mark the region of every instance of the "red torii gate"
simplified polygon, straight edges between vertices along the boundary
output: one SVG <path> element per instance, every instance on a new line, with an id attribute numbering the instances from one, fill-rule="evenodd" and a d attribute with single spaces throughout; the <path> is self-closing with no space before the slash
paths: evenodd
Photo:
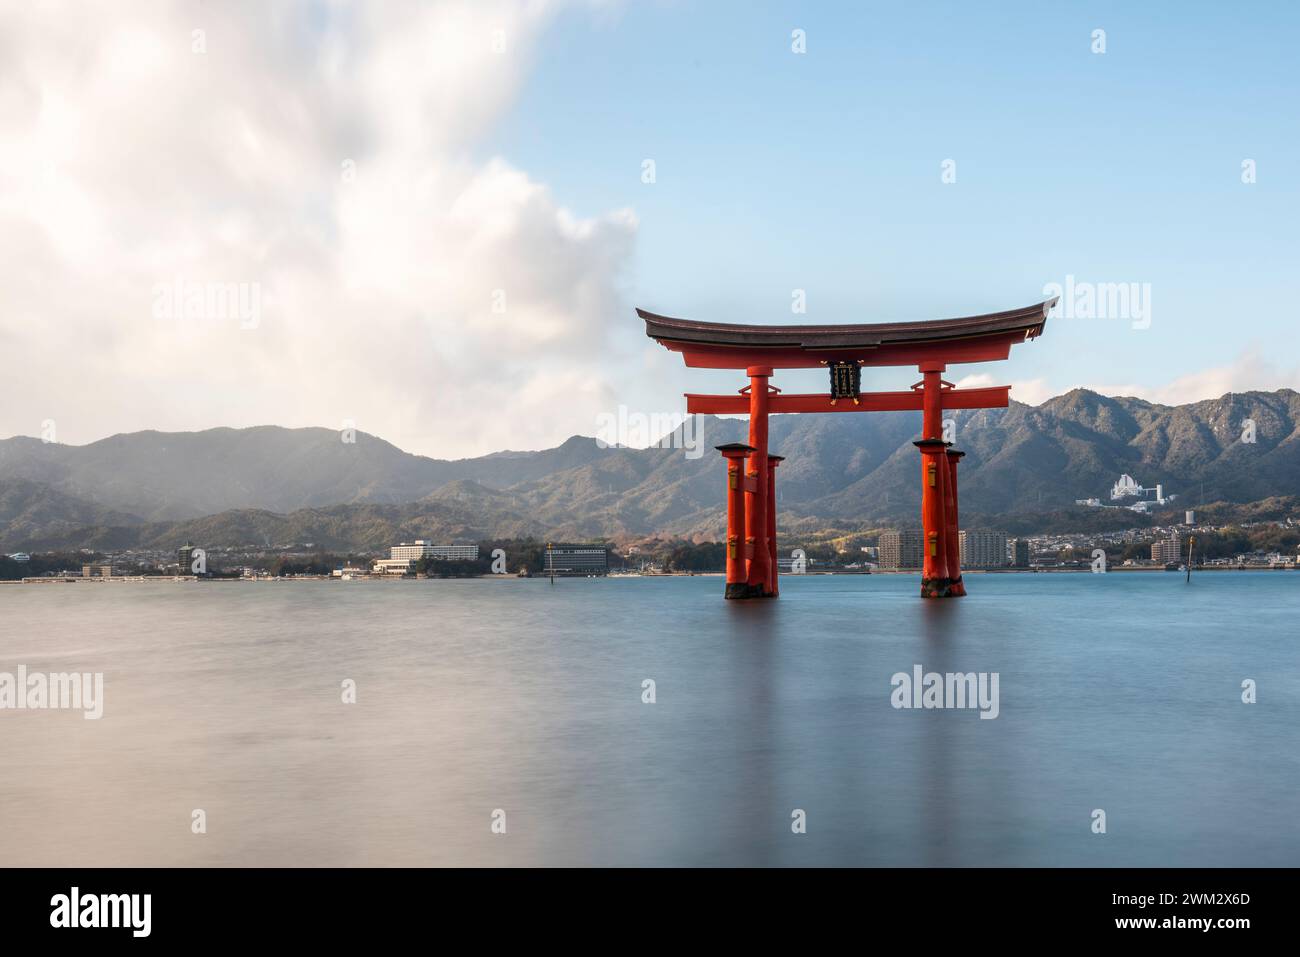
<path id="1" fill-rule="evenodd" d="M 964 454 L 941 439 L 944 409 L 1000 408 L 1008 406 L 1010 386 L 958 389 L 941 378 L 948 365 L 1007 359 L 1012 345 L 1039 336 L 1056 298 L 1024 308 L 972 317 L 930 321 L 841 325 L 756 325 L 700 322 L 666 317 L 638 309 L 649 337 L 682 356 L 687 367 L 745 370 L 751 382 L 735 396 L 686 394 L 688 414 L 749 415 L 749 443 L 718 446 L 728 468 L 726 598 L 774 597 L 778 594 L 775 470 L 782 457 L 768 453 L 768 415 L 775 413 L 900 411 L 922 411 L 922 438 L 915 442 L 922 456 L 923 597 L 964 596 L 959 557 L 957 514 L 957 463 Z M 831 380 L 830 394 L 785 394 L 767 383 L 776 368 L 829 367 Z M 859 390 L 862 366 L 903 366 L 915 364 L 923 378 L 908 391 L 864 393 Z"/>

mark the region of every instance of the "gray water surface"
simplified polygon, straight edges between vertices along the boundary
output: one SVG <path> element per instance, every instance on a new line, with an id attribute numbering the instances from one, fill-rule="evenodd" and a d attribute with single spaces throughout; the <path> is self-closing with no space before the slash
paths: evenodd
<path id="1" fill-rule="evenodd" d="M 968 575 L 968 598 L 925 603 L 914 576 L 784 577 L 778 601 L 725 603 L 718 577 L 626 579 L 211 583 L 92 583 L 0 586 L 0 670 L 104 672 L 104 718 L 95 722 L 74 711 L 0 711 L 0 843 L 4 865 L 1300 865 L 1300 573 L 1229 573 L 1159 574 Z M 890 677 L 919 665 L 933 672 L 999 672 L 1000 717 L 983 721 L 975 710 L 895 710 Z M 1244 678 L 1258 682 L 1258 704 L 1241 703 Z M 191 834 L 192 810 L 206 812 L 207 834 Z M 806 811 L 807 834 L 791 833 L 792 810 Z M 1093 809 L 1105 809 L 1107 834 L 1091 833 Z M 357 703 L 341 702 L 343 679 L 356 681 Z M 506 834 L 490 832 L 494 810 L 505 811 Z M 655 681 L 656 703 L 642 703 L 644 679 Z"/>

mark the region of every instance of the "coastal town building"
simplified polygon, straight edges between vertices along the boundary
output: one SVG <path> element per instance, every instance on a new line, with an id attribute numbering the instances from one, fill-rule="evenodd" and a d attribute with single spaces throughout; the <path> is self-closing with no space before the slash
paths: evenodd
<path id="1" fill-rule="evenodd" d="M 1153 561 L 1168 563 L 1182 561 L 1183 548 L 1181 538 L 1175 535 L 1167 539 L 1154 542 L 1151 547 L 1151 556 Z"/>
<path id="2" fill-rule="evenodd" d="M 348 579 L 365 576 L 370 573 L 370 569 L 357 566 L 344 566 L 342 567 L 333 569 L 331 574 L 333 578 Z"/>
<path id="3" fill-rule="evenodd" d="M 476 561 L 479 556 L 479 546 L 475 544 L 436 544 L 421 539 L 410 543 L 403 543 L 390 547 L 390 560 L 412 559 L 430 558 L 440 560 L 461 560 Z"/>
<path id="4" fill-rule="evenodd" d="M 608 574 L 609 564 L 609 547 L 604 545 L 580 544 L 548 544 L 545 550 L 543 575 L 581 576 L 602 575 Z"/>
<path id="5" fill-rule="evenodd" d="M 380 575 L 403 575 L 412 573 L 415 565 L 415 558 L 391 558 L 376 560 L 372 566 L 372 573 Z"/>
<path id="6" fill-rule="evenodd" d="M 1008 563 L 1008 548 L 1006 533 L 985 529 L 974 529 L 959 531 L 960 560 L 963 567 L 972 568 L 992 568 L 1005 567 Z"/>
<path id="7" fill-rule="evenodd" d="M 921 569 L 923 562 L 923 535 L 922 530 L 914 528 L 882 532 L 878 544 L 879 566 L 884 569 Z"/>

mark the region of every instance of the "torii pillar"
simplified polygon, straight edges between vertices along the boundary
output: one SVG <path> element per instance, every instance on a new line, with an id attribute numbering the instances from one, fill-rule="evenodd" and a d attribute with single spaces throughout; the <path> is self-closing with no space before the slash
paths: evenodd
<path id="1" fill-rule="evenodd" d="M 944 504 L 945 485 L 944 476 L 947 471 L 946 444 L 938 439 L 923 439 L 913 443 L 920 449 L 922 457 L 922 544 L 923 554 L 921 596 L 927 598 L 951 597 L 951 586 L 948 571 L 946 520 Z"/>
<path id="2" fill-rule="evenodd" d="M 751 366 L 746 369 L 749 377 L 749 444 L 752 448 L 745 478 L 745 542 L 748 555 L 747 593 L 744 597 L 774 597 L 774 556 L 769 539 L 769 527 L 775 527 L 774 503 L 771 499 L 773 466 L 769 463 L 768 446 L 768 418 L 771 394 L 768 380 L 772 374 L 772 368 L 764 366 Z M 769 523 L 769 511 L 774 512 Z"/>
<path id="3" fill-rule="evenodd" d="M 770 560 L 768 589 L 771 597 L 777 597 L 779 593 L 779 568 L 777 552 L 776 508 L 775 469 L 784 460 L 784 456 L 768 454 L 767 458 L 768 464 L 767 528 L 768 550 Z"/>
<path id="4" fill-rule="evenodd" d="M 953 594 L 949 565 L 948 487 L 951 483 L 947 452 L 948 444 L 942 440 L 942 393 L 944 386 L 942 374 L 946 367 L 943 362 L 924 362 L 917 365 L 923 377 L 920 385 L 922 393 L 922 439 L 914 443 L 922 453 L 922 502 L 923 558 L 921 595 L 928 598 L 949 597 Z"/>
<path id="5" fill-rule="evenodd" d="M 733 443 L 714 447 L 723 455 L 727 465 L 726 589 L 725 598 L 748 598 L 748 552 L 745 542 L 746 516 L 746 485 L 744 471 L 745 458 L 756 450 L 751 446 L 741 443 Z"/>
<path id="6" fill-rule="evenodd" d="M 946 490 L 947 544 L 948 572 L 950 579 L 950 592 L 952 596 L 962 596 L 966 594 L 962 578 L 960 563 L 960 547 L 957 498 L 957 470 L 958 462 L 966 453 L 948 447 L 946 454 L 948 470 Z"/>

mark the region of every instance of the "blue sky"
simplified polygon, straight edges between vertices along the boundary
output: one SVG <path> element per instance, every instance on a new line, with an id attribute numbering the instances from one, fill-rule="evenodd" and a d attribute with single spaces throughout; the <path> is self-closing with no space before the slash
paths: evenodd
<path id="1" fill-rule="evenodd" d="M 1039 300 L 1045 282 L 1149 282 L 1152 325 L 1142 330 L 1123 320 L 1060 320 L 1000 368 L 962 368 L 1059 392 L 1079 384 L 1181 400 L 1209 390 L 1295 386 L 1299 356 L 1288 292 L 1300 248 L 1296 230 L 1300 103 L 1295 55 L 1300 17 L 1295 4 L 907 3 L 633 3 L 607 10 L 569 9 L 543 35 L 521 93 L 477 149 L 523 167 L 580 216 L 627 205 L 640 220 L 629 297 L 656 312 L 722 321 L 863 321 L 936 318 L 1010 308 Z M 807 316 L 789 313 L 794 288 L 807 289 Z M 806 31 L 807 53 L 791 53 L 791 30 Z M 1256 160 L 1257 183 L 1241 183 L 1242 160 Z M 957 182 L 941 183 L 943 160 L 956 160 Z M 641 162 L 656 163 L 656 183 L 641 183 Z M 1092 31 L 1105 29 L 1105 54 L 1092 53 Z M 897 383 L 910 373 L 881 371 L 874 381 Z"/>
<path id="2" fill-rule="evenodd" d="M 8 400 L 0 406 L 0 431 L 78 445 L 120 432 L 276 424 L 371 432 L 407 450 L 445 458 L 556 445 L 619 411 L 681 412 L 683 391 L 736 390 L 735 374 L 690 369 L 646 338 L 633 308 L 719 321 L 848 323 L 961 316 L 1034 304 L 1049 283 L 1140 284 L 1150 288 L 1150 322 L 1057 317 L 1007 363 L 950 368 L 950 381 L 1012 384 L 1012 398 L 1034 403 L 1078 386 L 1176 404 L 1238 391 L 1300 386 L 1289 282 L 1297 267 L 1300 164 L 1300 4 L 675 2 L 644 0 L 272 0 L 243 4 L 118 4 L 0 8 L 0 250 L 6 286 L 0 333 Z M 824 376 L 815 369 L 776 377 L 786 391 L 824 391 Z M 916 370 L 869 370 L 866 389 L 906 387 Z M 792 291 L 805 290 L 807 313 L 791 313 Z M 1254 160 L 1257 183 L 1242 183 L 1242 161 Z M 793 30 L 805 31 L 806 53 L 791 52 Z M 655 183 L 642 183 L 643 161 L 655 162 Z M 1096 30 L 1105 30 L 1105 53 L 1092 52 Z"/>

